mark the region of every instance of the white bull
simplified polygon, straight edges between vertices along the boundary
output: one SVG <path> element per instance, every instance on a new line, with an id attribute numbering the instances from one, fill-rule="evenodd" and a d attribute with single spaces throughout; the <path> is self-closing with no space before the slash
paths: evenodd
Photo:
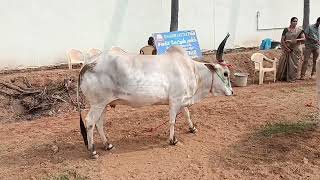
<path id="1" fill-rule="evenodd" d="M 229 33 L 218 47 L 217 58 L 220 64 L 203 63 L 192 60 L 187 53 L 182 47 L 174 46 L 169 48 L 166 54 L 153 56 L 151 55 L 139 55 L 124 53 L 120 48 L 115 48 L 102 54 L 94 61 L 83 66 L 79 74 L 77 96 L 79 99 L 79 87 L 90 104 L 90 109 L 86 117 L 86 127 L 82 119 L 79 105 L 81 132 L 85 143 L 90 153 L 91 158 L 97 158 L 98 156 L 95 150 L 93 140 L 93 132 L 95 125 L 100 135 L 106 150 L 110 150 L 113 146 L 108 142 L 103 129 L 105 110 L 107 105 L 115 105 L 120 104 L 135 107 L 139 107 L 149 105 L 169 105 L 170 129 L 169 141 L 172 146 L 178 142 L 174 132 L 176 117 L 179 112 L 184 112 L 188 120 L 190 132 L 194 133 L 196 130 L 190 118 L 188 107 L 211 94 L 216 95 L 226 95 L 228 96 L 233 94 L 229 77 L 230 73 L 228 68 L 222 59 L 224 46 L 229 36 Z"/>

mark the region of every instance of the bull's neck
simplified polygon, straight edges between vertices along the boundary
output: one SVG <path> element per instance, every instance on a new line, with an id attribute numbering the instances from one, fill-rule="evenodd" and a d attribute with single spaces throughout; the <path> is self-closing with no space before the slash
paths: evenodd
<path id="1" fill-rule="evenodd" d="M 197 82 L 197 90 L 194 98 L 195 98 L 196 102 L 198 100 L 200 100 L 210 95 L 210 90 L 212 86 L 212 77 L 213 79 L 212 73 L 203 63 L 195 62 Z"/>

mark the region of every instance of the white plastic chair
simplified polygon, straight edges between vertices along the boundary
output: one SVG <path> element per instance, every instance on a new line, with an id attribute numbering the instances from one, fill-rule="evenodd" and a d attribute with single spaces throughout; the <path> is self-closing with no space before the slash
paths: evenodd
<path id="1" fill-rule="evenodd" d="M 72 64 L 80 64 L 78 63 L 83 64 L 85 59 L 85 58 L 82 52 L 78 50 L 74 49 L 72 49 L 66 52 L 66 54 L 67 56 L 69 69 L 72 69 Z"/>
<path id="2" fill-rule="evenodd" d="M 94 48 L 90 48 L 92 49 L 89 49 L 87 53 L 88 53 L 89 57 L 90 58 L 100 55 L 102 52 L 100 49 Z"/>
<path id="3" fill-rule="evenodd" d="M 272 59 L 268 58 L 264 55 L 260 53 L 255 53 L 251 56 L 251 60 L 254 62 L 255 66 L 254 71 L 253 83 L 254 83 L 255 75 L 256 72 L 259 72 L 259 84 L 263 84 L 264 78 L 265 71 L 266 72 L 274 72 L 274 83 L 276 80 L 276 68 L 277 58 Z M 272 67 L 270 68 L 265 68 L 263 65 L 264 60 L 272 63 Z"/>

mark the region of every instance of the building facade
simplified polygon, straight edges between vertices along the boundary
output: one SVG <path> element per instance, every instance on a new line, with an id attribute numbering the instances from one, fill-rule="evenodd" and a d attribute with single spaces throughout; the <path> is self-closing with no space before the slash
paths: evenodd
<path id="1" fill-rule="evenodd" d="M 112 46 L 118 46 L 130 52 L 138 53 L 140 48 L 146 45 L 148 37 L 157 32 L 168 32 L 170 24 L 171 0 L 54 0 L 1 0 L 0 5 L 0 19 L 2 23 L 0 37 L 1 41 L 0 48 L 0 70 L 53 65 L 67 62 L 65 54 L 66 50 L 73 48 L 85 51 L 90 48 L 108 49 Z M 216 49 L 220 42 L 229 31 L 231 35 L 226 48 L 248 47 L 258 46 L 264 38 L 279 40 L 283 28 L 288 26 L 291 16 L 299 17 L 299 25 L 302 25 L 303 9 L 303 0 L 205 0 L 198 1 L 192 0 L 180 0 L 179 23 L 179 30 L 196 30 L 201 49 Z M 311 0 L 311 6 L 310 23 L 313 23 L 320 14 L 316 7 L 320 7 L 320 0 Z"/>

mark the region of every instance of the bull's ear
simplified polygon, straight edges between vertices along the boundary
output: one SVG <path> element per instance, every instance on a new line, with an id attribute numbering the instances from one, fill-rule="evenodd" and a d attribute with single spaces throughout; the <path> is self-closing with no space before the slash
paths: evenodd
<path id="1" fill-rule="evenodd" d="M 204 64 L 210 71 L 214 72 L 216 69 L 216 67 L 212 64 Z"/>

